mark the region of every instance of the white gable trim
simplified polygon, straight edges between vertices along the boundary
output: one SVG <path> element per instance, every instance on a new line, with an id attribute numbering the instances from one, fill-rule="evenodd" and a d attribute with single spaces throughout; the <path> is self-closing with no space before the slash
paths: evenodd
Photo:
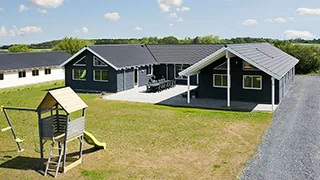
<path id="1" fill-rule="evenodd" d="M 101 56 L 97 53 L 88 47 L 87 46 L 83 48 L 75 54 L 65 61 L 60 65 L 59 66 L 59 67 L 63 67 L 64 66 L 71 61 L 76 57 L 86 50 L 90 51 L 93 54 L 103 61 L 116 70 L 119 70 L 119 68 L 118 68 L 114 65 Z"/>
<path id="2" fill-rule="evenodd" d="M 179 76 L 191 76 L 197 74 L 199 71 L 213 62 L 221 58 L 221 57 L 225 56 L 226 48 L 224 47 L 222 48 L 210 55 L 201 60 L 183 71 L 179 73 Z"/>

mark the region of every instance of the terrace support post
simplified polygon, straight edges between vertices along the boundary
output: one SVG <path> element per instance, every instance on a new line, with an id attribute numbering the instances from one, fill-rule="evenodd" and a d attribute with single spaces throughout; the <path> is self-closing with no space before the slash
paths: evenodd
<path id="1" fill-rule="evenodd" d="M 168 71 L 168 64 L 166 64 L 166 80 L 169 80 Z"/>
<path id="2" fill-rule="evenodd" d="M 190 77 L 188 74 L 187 79 L 187 84 L 188 88 L 187 93 L 187 103 L 190 104 Z"/>
<path id="3" fill-rule="evenodd" d="M 271 95 L 272 103 L 272 112 L 274 112 L 275 98 L 275 82 L 274 77 L 271 77 L 272 92 L 272 97 Z"/>
<path id="4" fill-rule="evenodd" d="M 199 72 L 197 75 L 197 85 L 199 85 Z"/>
<path id="5" fill-rule="evenodd" d="M 231 84 L 230 71 L 230 59 L 229 52 L 230 51 L 226 50 L 227 66 L 227 107 L 230 107 L 230 101 L 231 97 L 230 96 L 230 89 L 231 85 L 229 84 Z"/>

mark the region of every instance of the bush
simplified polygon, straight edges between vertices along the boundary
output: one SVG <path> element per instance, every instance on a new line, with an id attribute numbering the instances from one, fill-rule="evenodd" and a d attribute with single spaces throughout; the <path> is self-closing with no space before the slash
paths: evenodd
<path id="1" fill-rule="evenodd" d="M 33 50 L 28 48 L 28 47 L 27 45 L 20 44 L 12 46 L 7 50 L 12 53 L 27 52 L 32 52 Z"/>
<path id="2" fill-rule="evenodd" d="M 296 73 L 299 74 L 317 73 L 320 69 L 320 46 L 312 45 L 302 45 L 296 44 L 289 43 L 285 44 L 282 44 L 278 45 L 278 48 L 295 57 L 300 60 L 300 61 L 296 67 Z"/>

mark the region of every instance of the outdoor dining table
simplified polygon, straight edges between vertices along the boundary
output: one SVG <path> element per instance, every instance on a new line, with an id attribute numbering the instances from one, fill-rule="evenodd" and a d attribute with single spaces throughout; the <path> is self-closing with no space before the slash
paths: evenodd
<path id="1" fill-rule="evenodd" d="M 175 86 L 175 81 L 173 80 L 161 80 L 163 81 L 159 81 L 150 83 L 147 84 L 147 92 L 158 92 L 166 89 L 171 88 Z"/>

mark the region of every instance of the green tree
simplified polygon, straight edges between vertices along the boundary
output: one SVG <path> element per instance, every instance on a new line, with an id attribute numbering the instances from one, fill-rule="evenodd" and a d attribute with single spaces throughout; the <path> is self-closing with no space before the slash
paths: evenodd
<path id="1" fill-rule="evenodd" d="M 172 36 L 167 36 L 169 37 L 165 37 L 161 39 L 159 39 L 159 44 L 179 44 L 179 41 L 176 37 Z"/>
<path id="2" fill-rule="evenodd" d="M 20 44 L 18 45 L 14 45 L 9 48 L 8 51 L 12 53 L 25 52 L 32 52 L 33 50 L 28 48 L 28 46 L 26 45 Z"/>
<path id="3" fill-rule="evenodd" d="M 84 47 L 88 45 L 94 44 L 94 41 L 92 41 L 81 39 L 69 37 L 67 37 L 63 39 L 63 40 L 53 47 L 53 51 L 62 50 L 63 50 L 67 52 L 72 55 L 76 53 Z"/>
<path id="4" fill-rule="evenodd" d="M 201 44 L 209 44 L 220 43 L 223 41 L 220 41 L 218 36 L 208 35 L 209 36 L 204 36 L 199 38 L 198 43 Z"/>

